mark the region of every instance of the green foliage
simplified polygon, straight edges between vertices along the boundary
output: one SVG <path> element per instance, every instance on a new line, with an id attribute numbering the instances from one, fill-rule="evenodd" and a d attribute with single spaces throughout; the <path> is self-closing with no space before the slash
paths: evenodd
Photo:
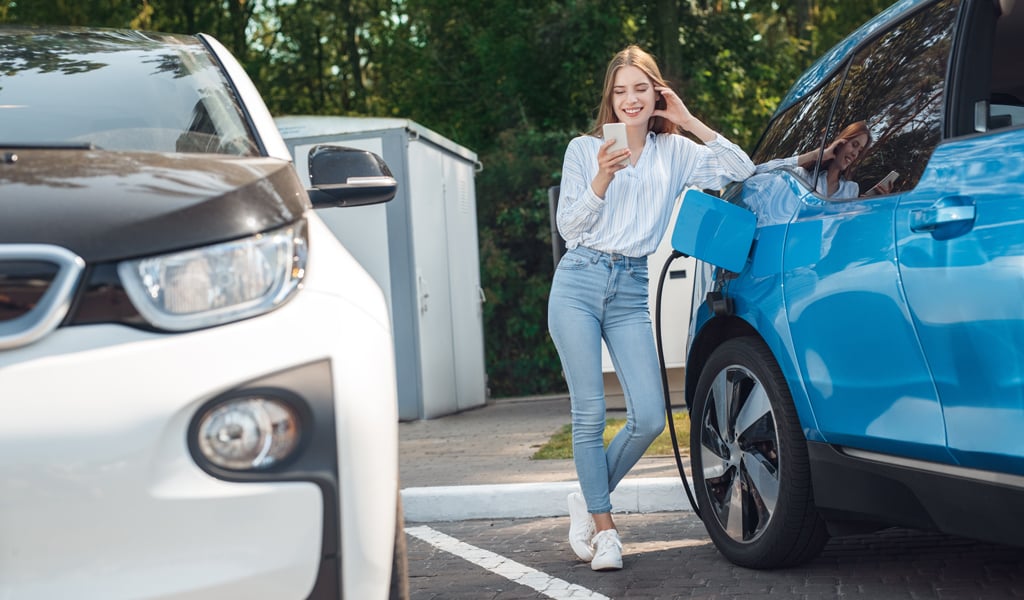
<path id="1" fill-rule="evenodd" d="M 478 212 L 482 282 L 486 298 L 484 309 L 486 356 L 492 393 L 497 396 L 546 393 L 564 389 L 559 368 L 559 360 L 547 332 L 547 295 L 553 272 L 548 188 L 558 182 L 559 155 L 563 152 L 568 133 L 513 128 L 498 134 L 496 147 L 480 157 L 487 167 L 477 176 Z"/>
<path id="2" fill-rule="evenodd" d="M 560 429 L 544 444 L 537 450 L 531 458 L 535 460 L 556 459 L 573 459 L 572 436 L 572 424 L 567 424 Z M 690 437 L 690 423 L 689 414 L 684 411 L 673 411 L 673 423 L 677 438 L 680 454 L 686 457 L 689 453 Z M 645 451 L 644 456 L 650 457 L 665 456 L 674 456 L 674 451 L 668 426 Z M 625 426 L 626 420 L 622 418 L 607 418 L 603 438 L 604 444 L 606 448 L 616 434 Z"/>
<path id="3" fill-rule="evenodd" d="M 623 9 L 610 2 L 589 0 L 564 5 L 545 1 L 502 0 L 485 4 L 472 0 L 410 0 L 405 3 L 405 16 L 380 51 L 380 95 L 389 112 L 418 121 L 482 154 L 497 146 L 500 133 L 513 128 L 524 130 L 534 127 L 547 131 L 584 128 L 598 102 L 592 91 L 599 87 L 607 58 L 627 41 L 621 30 Z"/>
<path id="4" fill-rule="evenodd" d="M 0 23 L 87 25 L 212 34 L 232 50 L 249 72 L 274 114 L 340 114 L 410 118 L 477 152 L 485 168 L 477 178 L 481 275 L 487 300 L 484 307 L 486 360 L 493 395 L 502 396 L 564 391 L 559 361 L 547 334 L 546 307 L 552 269 L 547 188 L 558 183 L 564 147 L 573 136 L 587 129 L 596 113 L 607 60 L 630 42 L 651 50 L 693 113 L 750 151 L 782 96 L 799 73 L 816 57 L 888 4 L 889 0 L 646 0 L 628 3 L 609 0 L 231 0 L 0 0 Z"/>
<path id="5" fill-rule="evenodd" d="M 750 149 L 790 83 L 803 67 L 792 60 L 765 61 L 765 50 L 786 58 L 798 47 L 789 36 L 780 39 L 783 48 L 765 48 L 776 45 L 774 41 L 754 41 L 759 32 L 754 21 L 737 10 L 722 13 L 684 15 L 679 51 L 682 55 L 682 64 L 687 65 L 680 93 L 691 109 L 707 123 L 743 147 Z"/>
<path id="6" fill-rule="evenodd" d="M 4 22 L 29 25 L 43 25 L 52 24 L 56 25 L 97 26 L 125 26 L 134 20 L 144 16 L 145 8 L 140 6 L 136 0 L 0 0 L 0 23 Z"/>
<path id="7" fill-rule="evenodd" d="M 374 91 L 377 84 L 379 61 L 374 57 L 389 32 L 390 20 L 387 16 L 393 4 L 385 0 L 324 0 L 289 2 L 275 0 L 272 10 L 258 12 L 258 26 L 250 28 L 259 51 L 250 63 L 251 71 L 257 71 L 256 80 L 268 83 L 262 91 L 274 114 L 325 114 L 394 116 L 382 114 L 379 108 L 382 104 Z"/>

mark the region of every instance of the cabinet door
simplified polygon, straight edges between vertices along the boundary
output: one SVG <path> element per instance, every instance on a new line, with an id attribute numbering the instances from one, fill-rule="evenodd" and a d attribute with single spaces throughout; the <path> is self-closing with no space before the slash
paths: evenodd
<path id="1" fill-rule="evenodd" d="M 457 408 L 461 410 L 483 405 L 487 399 L 484 353 L 482 290 L 479 263 L 478 230 L 473 176 L 474 164 L 446 155 L 443 169 L 451 309 L 456 395 Z"/>
<path id="2" fill-rule="evenodd" d="M 430 419 L 458 411 L 454 355 L 454 338 L 451 307 L 450 274 L 444 181 L 440 175 L 444 171 L 444 157 L 441 151 L 425 143 L 410 143 L 408 147 L 410 188 L 409 225 L 412 236 L 412 254 L 417 302 L 416 319 L 416 339 L 418 343 L 422 408 L 422 417 Z"/>

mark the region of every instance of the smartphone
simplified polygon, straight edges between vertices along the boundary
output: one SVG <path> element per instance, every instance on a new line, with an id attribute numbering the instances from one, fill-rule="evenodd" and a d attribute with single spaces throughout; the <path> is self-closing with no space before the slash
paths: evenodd
<path id="1" fill-rule="evenodd" d="M 603 136 L 605 141 L 614 140 L 614 143 L 609 150 L 609 152 L 617 152 L 627 148 L 626 126 L 625 123 L 617 122 L 615 123 L 607 123 L 603 125 Z M 625 166 L 628 165 L 628 157 L 619 163 Z"/>
<path id="2" fill-rule="evenodd" d="M 882 193 L 881 188 L 883 186 L 890 186 L 895 183 L 899 176 L 899 172 L 892 170 L 881 180 L 876 185 L 869 189 L 865 195 L 871 196 L 874 195 L 878 195 Z"/>

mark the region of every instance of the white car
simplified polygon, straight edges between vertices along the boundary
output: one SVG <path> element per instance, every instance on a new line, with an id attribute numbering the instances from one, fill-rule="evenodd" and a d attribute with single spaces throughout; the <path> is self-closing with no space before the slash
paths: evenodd
<path id="1" fill-rule="evenodd" d="M 257 91 L 236 60 L 213 38 L 108 30 L 0 29 L 0 320 L 0 599 L 378 599 L 407 595 L 404 536 L 398 486 L 398 418 L 390 316 L 381 290 L 315 215 L 313 208 L 388 201 L 397 186 L 383 161 L 371 153 L 335 148 L 315 149 L 309 161 L 314 190 L 303 190 L 283 141 Z"/>

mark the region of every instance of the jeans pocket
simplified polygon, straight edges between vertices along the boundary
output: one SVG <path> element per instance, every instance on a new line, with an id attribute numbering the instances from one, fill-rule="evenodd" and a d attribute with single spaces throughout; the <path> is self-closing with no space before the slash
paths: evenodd
<path id="1" fill-rule="evenodd" d="M 645 266 L 637 266 L 629 268 L 628 272 L 631 278 L 640 283 L 645 285 L 649 284 L 648 268 Z"/>
<path id="2" fill-rule="evenodd" d="M 583 258 L 569 254 L 567 254 L 562 257 L 557 266 L 557 269 L 564 270 L 580 270 L 586 268 L 589 261 Z"/>

